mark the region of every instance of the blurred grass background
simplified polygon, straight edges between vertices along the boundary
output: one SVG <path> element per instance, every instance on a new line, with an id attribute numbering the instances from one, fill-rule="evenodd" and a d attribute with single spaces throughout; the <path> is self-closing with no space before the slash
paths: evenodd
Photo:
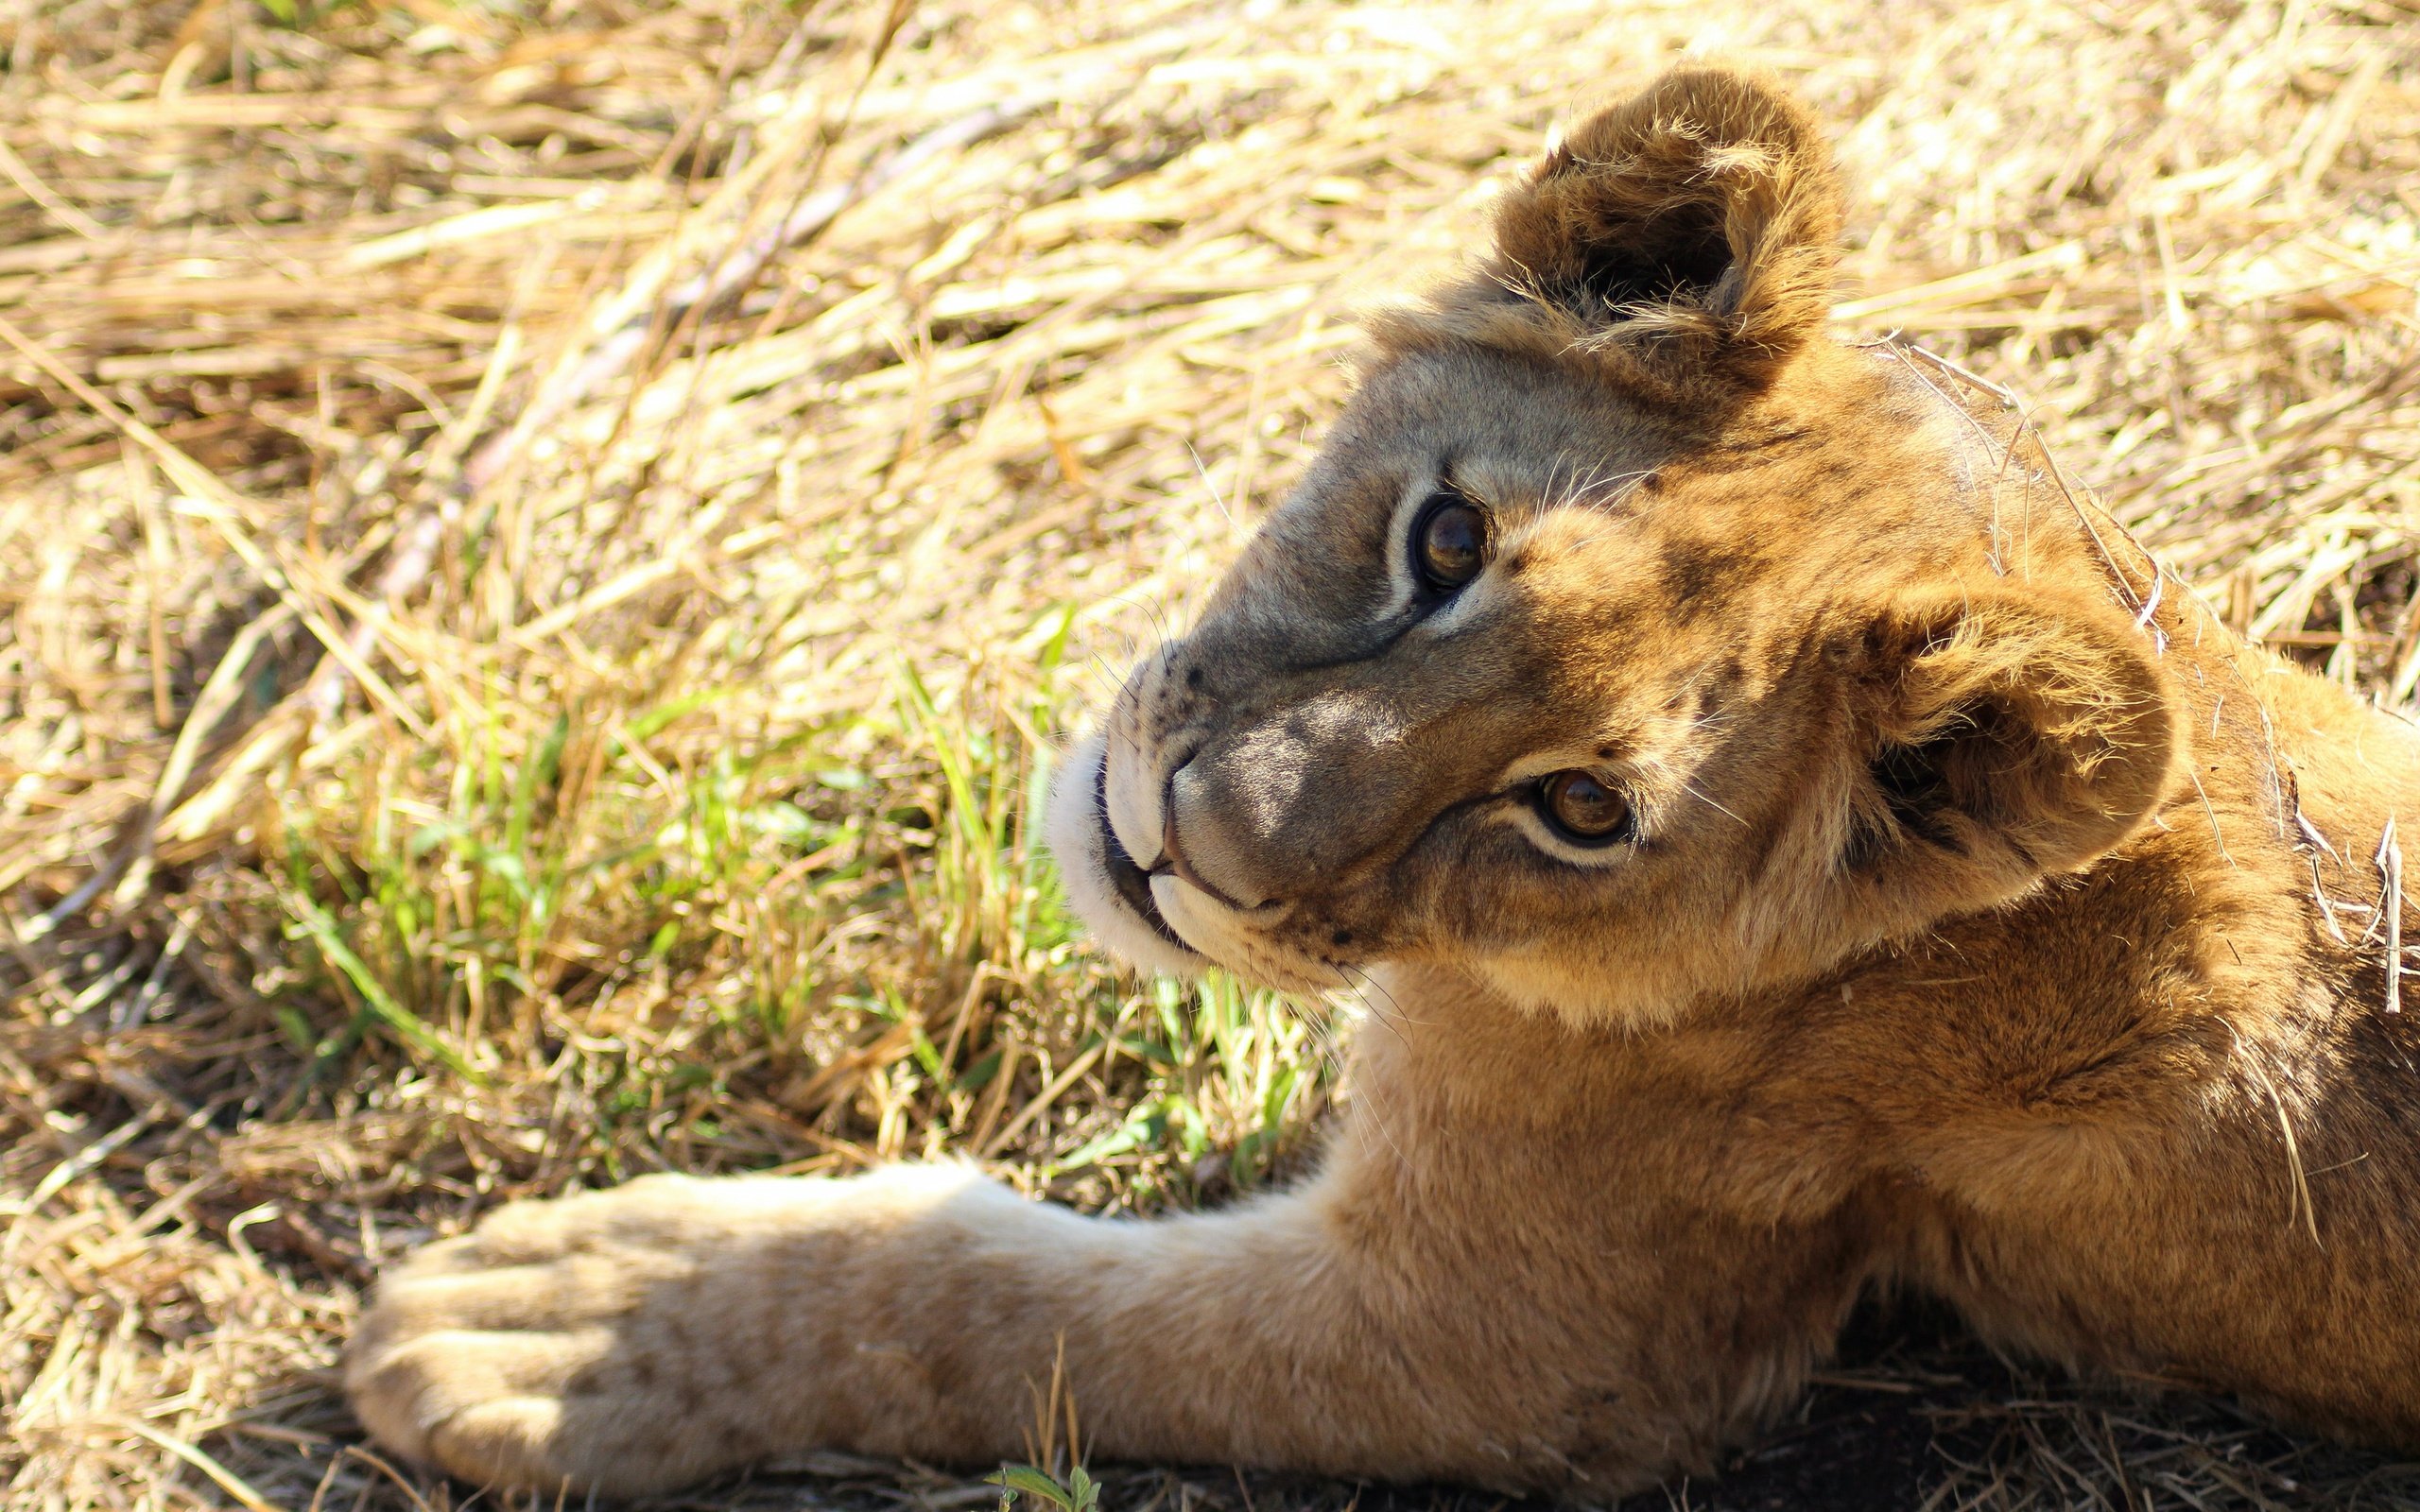
<path id="1" fill-rule="evenodd" d="M 0 0 L 0 1501 L 29 1507 L 439 1508 L 468 1494 L 362 1452 L 330 1370 L 359 1294 L 386 1259 L 500 1202 L 664 1168 L 841 1173 L 895 1157 L 971 1156 L 1028 1191 L 1108 1211 L 1216 1203 L 1274 1178 L 1313 1147 L 1353 1005 L 1119 978 L 1077 937 L 1026 822 L 1056 737 L 1104 696 L 1137 644 L 1179 623 L 1312 450 L 1348 386 L 1353 312 L 1444 268 L 1481 233 L 1487 199 L 1558 124 L 1695 53 L 1777 71 L 1836 125 L 1854 198 L 1843 335 L 1915 339 L 2019 394 L 2065 463 L 2246 630 L 2398 706 L 2419 682 L 2420 12 L 2398 1 L 1450 0 L 1440 4 L 688 0 Z M 2420 1471 L 2262 1433 L 2218 1408 L 2138 1406 L 1887 1328 L 1777 1443 L 1832 1445 L 1830 1491 L 1763 1461 L 1686 1504 L 2106 1508 L 2420 1505 Z M 706 1500 L 963 1506 L 997 1493 L 956 1475 L 819 1459 Z M 1356 1489 L 1141 1469 L 1107 1480 L 1106 1505 L 1344 1506 Z"/>

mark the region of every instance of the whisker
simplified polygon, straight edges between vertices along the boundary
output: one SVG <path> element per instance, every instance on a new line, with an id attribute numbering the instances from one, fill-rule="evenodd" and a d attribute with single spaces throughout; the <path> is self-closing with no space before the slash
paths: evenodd
<path id="1" fill-rule="evenodd" d="M 1370 996 L 1372 992 L 1384 996 L 1399 1015 L 1400 1007 L 1371 972 L 1364 969 L 1339 966 L 1336 971 L 1350 984 L 1351 974 L 1357 973 L 1361 980 L 1357 995 L 1374 1019 L 1387 1025 L 1402 1043 L 1409 1044 L 1399 1028 L 1391 1022 Z M 1409 1159 L 1388 1122 L 1381 1101 L 1374 1087 L 1353 1089 L 1356 1099 L 1366 1099 L 1372 1125 L 1399 1162 L 1409 1163 Z"/>
<path id="2" fill-rule="evenodd" d="M 1750 822 L 1698 789 L 1685 779 L 1680 784 L 1684 791 L 1737 822 L 1745 828 L 1753 828 Z"/>

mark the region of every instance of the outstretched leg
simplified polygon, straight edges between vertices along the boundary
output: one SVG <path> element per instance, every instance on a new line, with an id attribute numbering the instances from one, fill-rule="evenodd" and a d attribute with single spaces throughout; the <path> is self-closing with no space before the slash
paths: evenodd
<path id="1" fill-rule="evenodd" d="M 650 1177 L 614 1191 L 501 1209 L 470 1235 L 429 1247 L 386 1280 L 352 1348 L 346 1379 L 359 1415 L 386 1445 L 476 1482 L 630 1493 L 664 1488 L 779 1452 L 820 1446 L 975 1464 L 1019 1456 L 1040 1386 L 1061 1354 L 1093 1454 L 1613 1493 L 1707 1461 L 1792 1392 L 1810 1356 L 1827 1346 L 1859 1274 L 1838 1228 L 1726 1220 L 1655 1184 L 1651 1128 L 1574 1125 L 1532 1089 L 1521 1117 L 1449 1080 L 1479 1061 L 1445 1046 L 1426 1067 L 1390 1066 L 1361 1099 L 1386 1122 L 1343 1131 L 1324 1173 L 1303 1190 L 1219 1213 L 1154 1221 L 1091 1219 L 1021 1198 L 960 1167 L 900 1167 L 848 1180 Z M 1550 1083 L 1553 1056 L 1526 1064 Z"/>

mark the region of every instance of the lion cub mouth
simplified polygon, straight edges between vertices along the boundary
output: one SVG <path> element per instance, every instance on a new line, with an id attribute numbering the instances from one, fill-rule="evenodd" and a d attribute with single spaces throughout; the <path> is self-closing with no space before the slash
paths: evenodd
<path id="1" fill-rule="evenodd" d="M 1150 877 L 1124 847 L 1109 819 L 1107 789 L 1107 765 L 1104 761 L 1094 779 L 1094 819 L 1098 831 L 1107 875 L 1119 899 L 1167 943 L 1187 951 L 1192 948 L 1175 932 L 1163 916 L 1152 894 Z"/>
<path id="2" fill-rule="evenodd" d="M 1073 744 L 1061 759 L 1046 805 L 1045 838 L 1056 859 L 1070 909 L 1111 954 L 1144 971 L 1193 978 L 1217 966 L 1258 985 L 1294 991 L 1323 991 L 1335 986 L 1334 961 L 1303 956 L 1274 931 L 1284 923 L 1293 905 L 1285 902 L 1242 909 L 1189 873 L 1171 830 L 1161 830 L 1168 851 L 1147 869 L 1109 818 L 1113 801 L 1123 795 L 1113 785 L 1108 735 L 1098 730 Z M 1149 833 L 1150 825 L 1129 823 L 1127 833 Z M 1163 816 L 1148 815 L 1150 823 L 1163 823 Z"/>

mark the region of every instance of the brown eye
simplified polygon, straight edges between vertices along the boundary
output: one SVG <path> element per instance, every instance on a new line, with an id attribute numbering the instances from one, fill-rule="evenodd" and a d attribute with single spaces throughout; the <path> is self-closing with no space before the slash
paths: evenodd
<path id="1" fill-rule="evenodd" d="M 1484 564 L 1487 521 L 1478 508 L 1457 494 L 1442 493 L 1434 497 L 1421 516 L 1414 533 L 1415 556 L 1421 576 L 1433 591 L 1449 593 L 1476 577 Z"/>
<path id="2" fill-rule="evenodd" d="M 1580 844 L 1603 844 L 1624 836 L 1629 827 L 1630 805 L 1619 794 L 1588 772 L 1575 769 L 1554 773 L 1541 782 L 1538 799 L 1541 811 L 1561 836 Z"/>

